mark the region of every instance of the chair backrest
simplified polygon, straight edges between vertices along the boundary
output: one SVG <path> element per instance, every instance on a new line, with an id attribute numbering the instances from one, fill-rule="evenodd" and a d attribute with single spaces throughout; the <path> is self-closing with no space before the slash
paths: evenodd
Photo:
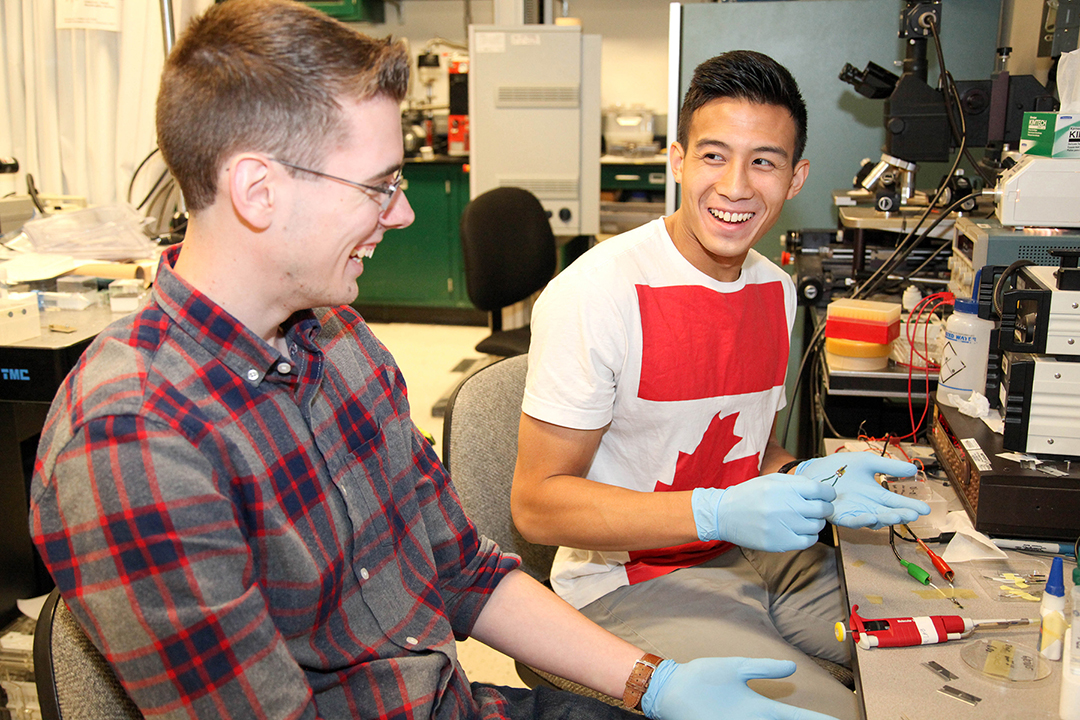
<path id="1" fill-rule="evenodd" d="M 465 208 L 459 221 L 467 290 L 470 301 L 480 310 L 491 312 L 521 301 L 543 288 L 556 271 L 556 244 L 547 213 L 538 199 L 529 190 L 513 187 L 499 187 L 475 197 Z"/>
<path id="2" fill-rule="evenodd" d="M 497 542 L 504 551 L 512 552 L 522 557 L 522 569 L 540 581 L 548 579 L 556 547 L 532 544 L 522 537 L 513 523 L 510 508 L 510 494 L 516 458 L 518 429 L 527 368 L 527 354 L 504 359 L 487 366 L 463 380 L 449 399 L 444 419 L 443 461 L 449 471 L 467 514 L 482 533 Z"/>
<path id="3" fill-rule="evenodd" d="M 36 686 L 43 720 L 111 720 L 142 719 L 143 715 L 124 690 L 109 664 L 88 638 L 55 587 L 42 609 L 36 625 L 33 650 Z"/>

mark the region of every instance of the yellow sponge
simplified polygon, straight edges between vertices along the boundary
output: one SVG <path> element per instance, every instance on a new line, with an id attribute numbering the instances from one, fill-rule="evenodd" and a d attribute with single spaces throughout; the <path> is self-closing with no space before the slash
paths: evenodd
<path id="1" fill-rule="evenodd" d="M 865 342 L 838 338 L 825 338 L 825 350 L 835 355 L 847 357 L 871 358 L 887 357 L 891 350 L 891 345 Z"/>
<path id="2" fill-rule="evenodd" d="M 842 317 L 869 322 L 875 322 L 887 325 L 899 320 L 902 306 L 898 303 L 892 303 L 850 299 L 839 299 L 831 302 L 827 308 L 827 317 Z"/>

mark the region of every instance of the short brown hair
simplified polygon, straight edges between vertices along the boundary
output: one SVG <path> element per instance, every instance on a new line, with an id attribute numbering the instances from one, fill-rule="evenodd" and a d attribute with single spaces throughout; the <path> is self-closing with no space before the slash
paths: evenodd
<path id="1" fill-rule="evenodd" d="M 166 61 L 159 90 L 156 113 L 159 149 L 182 191 L 189 210 L 197 211 L 213 204 L 217 193 L 216 179 L 223 162 L 234 152 L 257 151 L 306 167 L 319 167 L 329 146 L 344 134 L 338 99 L 362 100 L 381 95 L 400 102 L 408 90 L 409 56 L 402 43 L 370 38 L 315 10 L 290 0 L 230 0 L 212 6 L 188 27 Z"/>

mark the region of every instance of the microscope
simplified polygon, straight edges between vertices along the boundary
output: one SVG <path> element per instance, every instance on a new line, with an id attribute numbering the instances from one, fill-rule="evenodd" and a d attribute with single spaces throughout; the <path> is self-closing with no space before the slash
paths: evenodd
<path id="1" fill-rule="evenodd" d="M 34 213 L 34 205 L 28 196 L 12 196 L 0 198 L 0 235 L 18 230 L 24 222 L 32 218 Z M 0 157 L 0 174 L 15 174 L 19 172 L 20 166 L 18 160 L 12 157 Z"/>
<path id="2" fill-rule="evenodd" d="M 937 48 L 942 19 L 941 0 L 903 0 L 899 18 L 898 36 L 905 41 L 905 55 L 900 76 L 870 61 L 862 71 L 848 62 L 838 77 L 866 98 L 883 100 L 884 145 L 879 161 L 864 160 L 853 181 L 854 189 L 834 192 L 839 216 L 840 231 L 791 230 L 785 237 L 785 249 L 793 258 L 799 280 L 799 301 L 804 304 L 826 305 L 834 291 L 843 291 L 867 278 L 892 255 L 899 241 L 936 195 L 935 205 L 965 214 L 975 211 L 979 187 L 959 169 L 941 180 L 942 193 L 919 191 L 915 183 L 920 163 L 948 163 L 961 148 L 987 185 L 993 187 L 1015 161 L 1004 151 L 1019 147 L 1025 111 L 1054 111 L 1058 101 L 1031 75 L 1011 75 L 1005 67 L 1012 48 L 998 47 L 993 73 L 988 79 L 957 81 L 942 75 L 933 87 L 928 81 L 928 49 Z M 938 225 L 927 241 L 910 249 L 893 274 L 943 288 L 950 281 L 952 218 Z M 985 148 L 985 155 L 977 161 L 969 155 L 972 148 Z"/>
<path id="3" fill-rule="evenodd" d="M 1003 171 L 1002 154 L 1006 147 L 1016 147 L 1021 135 L 1023 112 L 1056 110 L 1057 100 L 1031 75 L 1012 75 L 1004 68 L 1012 48 L 998 47 L 995 71 L 988 80 L 955 81 L 955 95 L 942 77 L 935 88 L 928 84 L 927 40 L 941 28 L 941 1 L 906 0 L 900 15 L 899 36 L 907 41 L 902 73 L 899 77 L 871 61 L 862 72 L 849 63 L 838 76 L 865 97 L 884 100 L 885 147 L 880 162 L 861 168 L 855 184 L 874 194 L 876 207 L 886 213 L 915 199 L 915 174 L 919 162 L 947 162 L 959 146 L 963 129 L 966 148 L 981 147 L 987 151 L 978 165 L 987 177 L 995 178 Z M 947 180 L 947 189 L 938 204 L 947 205 L 973 190 L 971 183 L 960 174 Z"/>

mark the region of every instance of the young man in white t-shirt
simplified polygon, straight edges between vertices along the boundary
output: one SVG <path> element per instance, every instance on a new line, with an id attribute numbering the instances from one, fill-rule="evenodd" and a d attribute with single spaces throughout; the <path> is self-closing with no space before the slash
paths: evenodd
<path id="1" fill-rule="evenodd" d="M 551 583 L 563 597 L 601 625 L 656 655 L 682 660 L 715 654 L 794 660 L 799 670 L 788 679 L 756 679 L 750 686 L 766 697 L 843 717 L 857 716 L 855 696 L 810 657 L 848 663 L 850 649 L 832 636 L 834 623 L 845 618 L 832 549 L 816 542 L 826 521 L 858 528 L 911 521 L 930 508 L 887 492 L 874 481 L 875 472 L 911 476 L 914 466 L 863 452 L 797 462 L 774 438 L 775 415 L 785 405 L 784 381 L 795 309 L 794 285 L 786 273 L 752 249 L 807 180 L 806 109 L 793 76 L 784 67 L 759 52 L 733 51 L 704 62 L 696 70 L 680 114 L 678 138 L 668 153 L 672 171 L 683 192 L 677 212 L 598 245 L 554 279 L 536 304 L 512 501 L 515 522 L 527 540 L 559 546 Z"/>

